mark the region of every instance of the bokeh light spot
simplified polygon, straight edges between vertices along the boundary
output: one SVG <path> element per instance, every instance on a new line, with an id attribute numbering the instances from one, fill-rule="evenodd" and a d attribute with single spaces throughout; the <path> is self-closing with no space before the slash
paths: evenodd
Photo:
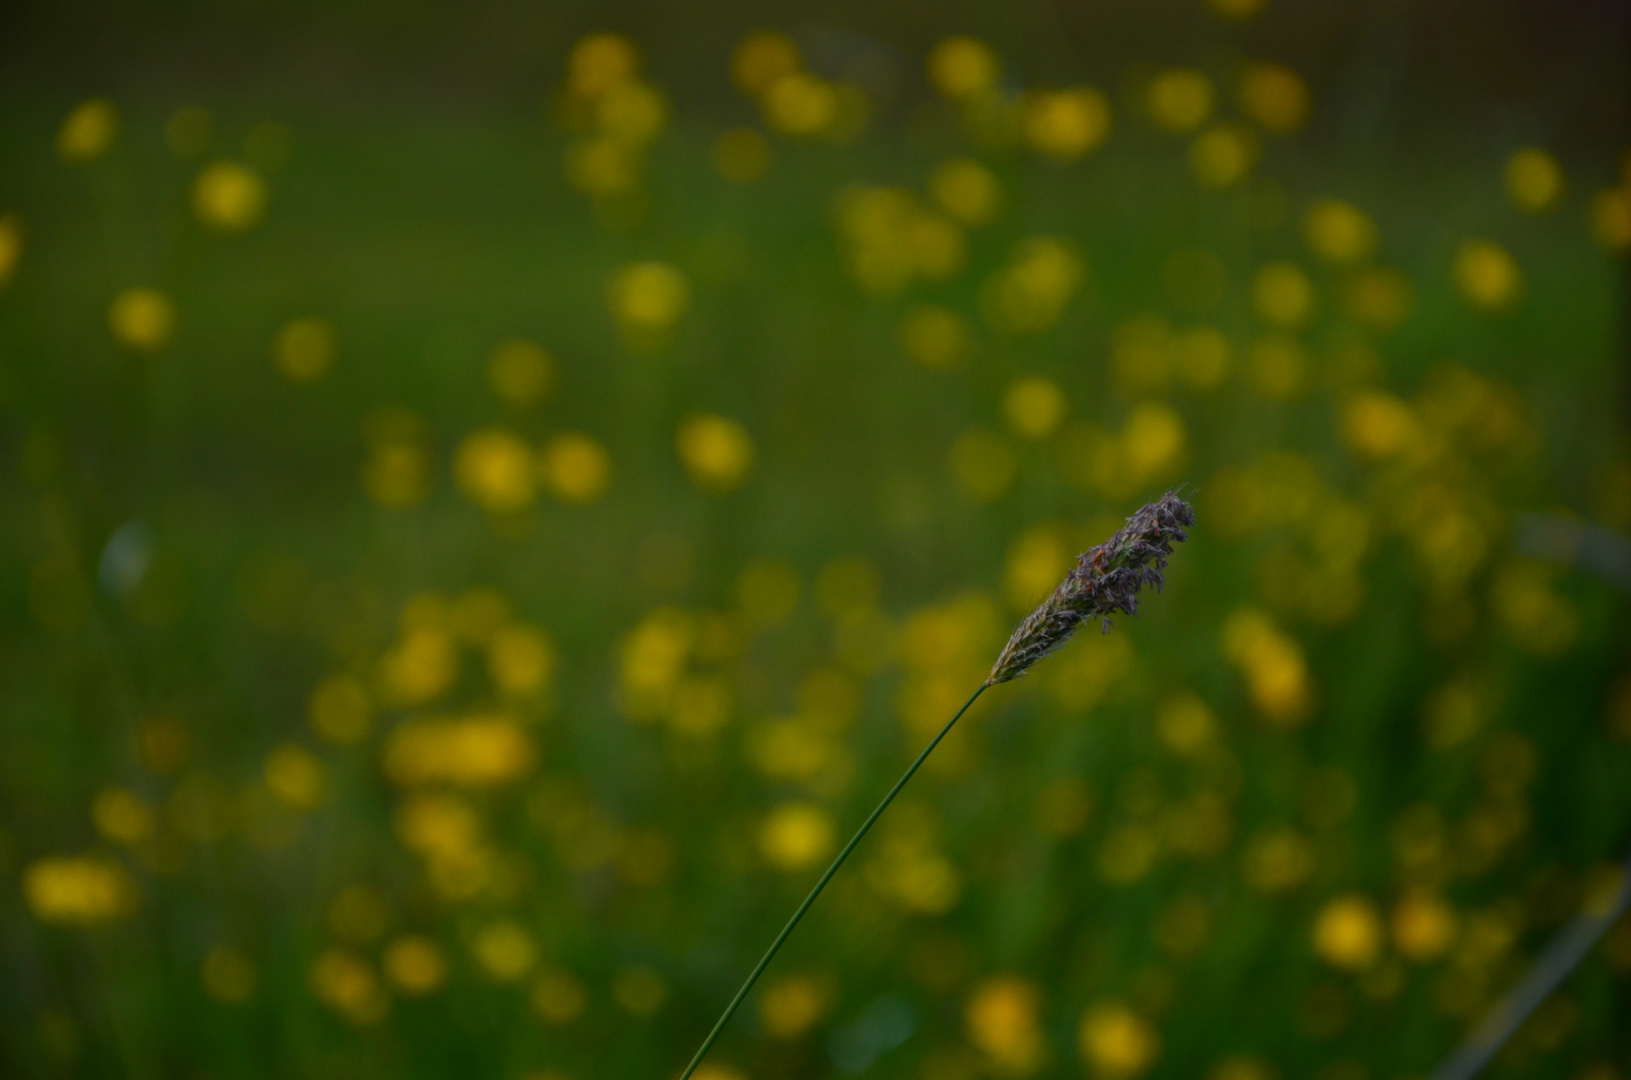
<path id="1" fill-rule="evenodd" d="M 675 444 L 682 465 L 693 482 L 702 489 L 714 493 L 724 493 L 740 487 L 745 481 L 754 464 L 755 452 L 753 441 L 743 426 L 735 421 L 716 414 L 695 414 L 683 420 L 676 431 Z"/>
<path id="2" fill-rule="evenodd" d="M 114 339 L 120 344 L 136 351 L 155 352 L 168 344 L 174 332 L 176 317 L 175 305 L 167 295 L 155 289 L 139 288 L 124 291 L 116 296 L 109 310 L 109 323 Z"/>
<path id="3" fill-rule="evenodd" d="M 64 120 L 57 137 L 57 150 L 63 160 L 72 164 L 83 164 L 102 156 L 111 146 L 118 134 L 119 120 L 117 111 L 109 101 L 93 98 L 75 107 Z"/>
<path id="4" fill-rule="evenodd" d="M 1561 196 L 1564 184 L 1562 170 L 1555 158 L 1545 150 L 1531 147 L 1516 151 L 1507 161 L 1503 177 L 1509 198 L 1520 208 L 1531 213 L 1541 213 L 1551 208 Z"/>
<path id="5" fill-rule="evenodd" d="M 1193 131 L 1206 122 L 1212 112 L 1214 101 L 1214 91 L 1210 81 L 1200 70 L 1180 68 L 1161 72 L 1150 83 L 1146 98 L 1146 107 L 1151 118 L 1158 127 L 1175 134 L 1185 134 Z"/>
<path id="6" fill-rule="evenodd" d="M 280 374 L 294 382 L 311 382 L 322 378 L 333 365 L 338 349 L 337 336 L 331 324 L 322 319 L 307 317 L 293 320 L 283 326 L 274 339 L 272 351 L 274 365 Z"/>
<path id="7" fill-rule="evenodd" d="M 195 180 L 192 192 L 192 203 L 195 214 L 203 225 L 224 233 L 240 233 L 252 229 L 264 215 L 269 197 L 266 182 L 248 166 L 233 161 L 217 161 L 205 167 Z"/>

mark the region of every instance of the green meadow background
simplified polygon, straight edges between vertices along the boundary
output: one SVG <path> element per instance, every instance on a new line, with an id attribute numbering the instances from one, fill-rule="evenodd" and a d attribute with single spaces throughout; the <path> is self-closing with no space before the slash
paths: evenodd
<path id="1" fill-rule="evenodd" d="M 67 1078 L 674 1078 L 821 868 L 932 733 L 985 677 L 1008 632 L 1072 563 L 1144 502 L 1176 487 L 1197 511 L 1160 594 L 979 700 L 824 894 L 697 1074 L 703 1078 L 1393 1080 L 1430 1074 L 1571 918 L 1613 894 L 1631 839 L 1631 488 L 1625 307 L 1631 212 L 1627 15 L 1614 5 L 1294 4 L 1287 0 L 1068 4 L 290 5 L 21 6 L 3 16 L 0 84 L 0 1073 Z M 1631 923 L 1621 919 L 1500 1054 L 1495 1074 L 1609 1080 L 1631 1072 Z"/>

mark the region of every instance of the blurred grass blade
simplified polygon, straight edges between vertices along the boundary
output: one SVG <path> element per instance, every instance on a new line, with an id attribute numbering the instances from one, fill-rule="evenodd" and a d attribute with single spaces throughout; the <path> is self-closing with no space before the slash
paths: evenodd
<path id="1" fill-rule="evenodd" d="M 1569 976 L 1599 939 L 1631 905 L 1631 852 L 1620 868 L 1614 888 L 1587 899 L 1584 909 L 1554 937 L 1516 987 L 1498 1001 L 1464 1043 L 1432 1076 L 1429 1080 L 1472 1080 L 1538 1006 Z"/>

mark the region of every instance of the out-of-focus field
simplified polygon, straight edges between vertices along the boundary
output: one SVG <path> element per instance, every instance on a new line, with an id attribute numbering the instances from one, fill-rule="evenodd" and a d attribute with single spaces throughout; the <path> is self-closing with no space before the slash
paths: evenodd
<path id="1" fill-rule="evenodd" d="M 1013 623 L 1142 501 L 1179 485 L 1198 515 L 1160 596 L 980 700 L 814 908 L 704 1067 L 707 1080 L 818 1077 L 1393 1080 L 1430 1071 L 1574 913 L 1611 889 L 1631 835 L 1631 719 L 1624 540 L 1631 523 L 1623 313 L 1631 170 L 1624 144 L 1556 149 L 1540 131 L 1385 167 L 1369 159 L 1355 107 L 1245 38 L 1256 3 L 1216 0 L 1193 47 L 1042 79 L 971 36 L 913 49 L 830 28 L 743 33 L 727 57 L 601 32 L 539 62 L 548 91 L 524 117 L 270 101 L 11 94 L 0 106 L 0 1068 L 12 1077 L 471 1077 L 524 1080 L 673 1077 L 839 843 L 985 673 Z M 1621 922 L 1502 1053 L 1501 1073 L 1610 1080 L 1631 1068 L 1631 923 Z M 733 91 L 703 108 L 646 55 Z"/>

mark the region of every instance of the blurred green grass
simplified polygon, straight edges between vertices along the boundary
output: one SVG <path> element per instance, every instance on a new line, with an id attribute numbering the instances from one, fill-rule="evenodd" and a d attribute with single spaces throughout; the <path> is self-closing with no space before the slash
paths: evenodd
<path id="1" fill-rule="evenodd" d="M 638 1076 L 676 1071 L 813 876 L 812 860 L 763 832 L 787 804 L 842 835 L 895 776 L 941 699 L 967 695 L 1022 607 L 1010 594 L 1169 483 L 1189 482 L 1201 516 L 1161 598 L 979 707 L 806 922 L 717 1054 L 722 1068 L 758 1075 L 1167 1075 L 1393 1077 L 1430 1069 L 1623 848 L 1630 808 L 1625 602 L 1583 568 L 1536 566 L 1511 554 L 1512 515 L 1538 510 L 1626 529 L 1620 261 L 1593 245 L 1585 218 L 1618 149 L 1575 163 L 1563 204 L 1532 219 L 1508 203 L 1496 160 L 1423 162 L 1419 175 L 1367 170 L 1268 136 L 1251 177 L 1214 192 L 1189 175 L 1187 141 L 1156 132 L 1120 90 L 1110 140 L 1080 161 L 1053 163 L 1018 145 L 982 152 L 1006 203 L 952 278 L 874 297 L 845 272 L 843 190 L 887 183 L 922 193 L 935 165 L 972 150 L 954 109 L 922 87 L 920 109 L 845 146 L 773 137 L 770 175 L 751 186 L 722 180 L 709 156 L 723 123 L 677 113 L 646 151 L 638 202 L 592 205 L 561 167 L 572 139 L 548 121 L 281 113 L 295 143 L 252 230 L 222 237 L 197 220 L 190 199 L 200 163 L 236 150 L 265 115 L 224 111 L 202 159 L 164 148 L 171 103 L 121 102 L 121 132 L 103 156 L 76 168 L 52 152 L 68 103 L 6 102 L 0 190 L 23 224 L 23 253 L 0 299 L 6 439 L 4 745 L 6 1057 L 19 1074 Z M 495 425 L 538 447 L 563 430 L 587 433 L 612 462 L 605 496 L 581 507 L 540 492 L 516 513 L 490 513 L 454 463 L 469 434 Z M 1627 936 L 1623 925 L 1503 1066 L 1559 1076 L 1625 1058 Z M 1402 327 L 1377 333 L 1343 313 L 1349 269 L 1319 267 L 1300 228 L 1311 201 L 1334 195 L 1365 208 L 1414 297 Z M 1115 377 L 1118 332 L 1142 312 L 1222 329 L 1236 358 L 1221 388 L 1130 389 Z M 1254 273 L 1276 259 L 1303 265 L 1316 289 L 1302 390 L 1268 395 L 1250 377 Z M 538 763 L 486 782 L 437 773 L 454 742 L 430 750 L 429 780 L 401 781 L 388 748 L 415 721 L 510 714 Z M 1085 281 L 1043 333 L 1007 333 L 981 298 L 1027 237 L 1059 237 L 1085 264 Z M 460 623 L 471 589 L 492 589 L 558 656 L 546 688 L 506 696 L 486 671 L 486 638 Z M 631 347 L 606 301 L 615 274 L 653 259 L 680 271 L 691 301 L 660 345 Z M 1362 604 L 1325 614 L 1294 586 L 1329 508 L 1358 509 Z M 42 862 L 89 852 L 140 895 L 86 915 L 40 902 L 25 883 Z M 752 469 L 724 494 L 676 450 L 676 431 L 695 412 L 734 419 L 752 440 Z M 1488 236 L 1513 254 L 1526 286 L 1514 311 L 1484 313 L 1456 291 L 1459 245 Z M 971 356 L 947 372 L 927 370 L 902 354 L 901 319 L 919 304 L 945 306 L 973 328 Z M 177 307 L 175 336 L 151 357 L 119 346 L 107 331 L 112 297 L 136 286 L 162 289 Z M 518 335 L 550 350 L 556 382 L 541 407 L 505 404 L 486 377 L 493 345 Z M 353 677 L 380 706 L 362 743 L 331 746 L 308 720 L 314 689 L 333 675 Z M 278 328 L 313 315 L 335 327 L 338 359 L 320 381 L 292 382 L 271 361 Z M 1124 422 L 1152 402 L 1180 422 L 1186 448 L 1137 477 L 1114 465 Z M 1365 394 L 1404 403 L 1426 446 L 1371 460 L 1345 428 Z M 456 674 L 419 696 L 393 689 L 389 658 L 419 631 L 457 654 Z M 1198 246 L 1226 267 L 1221 299 L 1193 315 L 1162 284 L 1172 253 Z M 1004 413 L 1009 389 L 1025 375 L 1049 378 L 1070 404 L 1063 426 L 1028 440 Z M 406 446 L 424 471 L 425 497 L 379 506 L 365 476 L 381 445 Z M 416 849 L 403 808 L 474 808 L 482 840 Z M 412 934 L 442 951 L 447 981 L 424 994 L 382 968 L 388 945 Z M 1413 956 L 1399 906 L 1415 896 L 1443 898 L 1460 936 Z M 109 537 L 136 521 L 153 539 L 134 582 L 105 577 Z M 131 791 L 154 817 L 123 839 L 91 810 L 111 787 Z M 975 464 L 1012 456 L 1012 478 L 984 490 L 959 479 L 955 446 L 983 431 Z M 656 716 L 632 706 L 647 642 L 672 633 L 680 667 L 655 660 Z M 1209 735 L 1188 744 L 1159 721 L 1189 692 L 1205 703 Z M 1335 952 L 1311 939 L 1333 899 L 1365 898 Z M 797 581 L 798 604 L 766 615 L 747 570 Z M 798 1024 L 761 1005 L 781 975 L 815 1004 Z M 1252 689 L 1290 650 L 1306 703 Z"/>

